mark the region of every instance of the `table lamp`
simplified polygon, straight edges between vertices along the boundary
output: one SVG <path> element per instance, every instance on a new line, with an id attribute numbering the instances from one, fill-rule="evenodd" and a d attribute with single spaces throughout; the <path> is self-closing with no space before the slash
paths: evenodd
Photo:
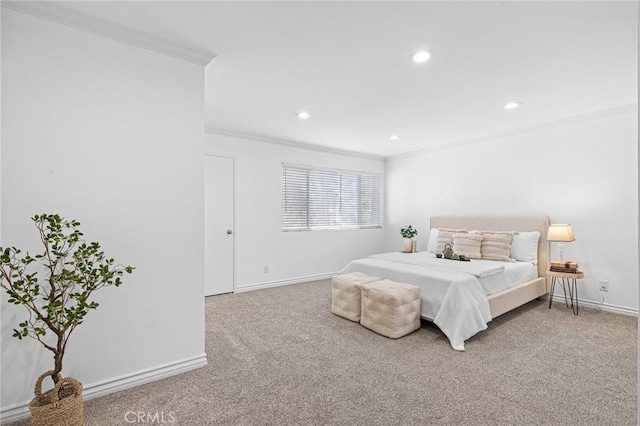
<path id="1" fill-rule="evenodd" d="M 550 224 L 548 231 L 547 240 L 551 242 L 558 242 L 559 253 L 560 255 L 560 260 L 564 260 L 563 258 L 562 245 L 563 242 L 571 242 L 575 240 L 573 233 L 572 228 L 570 224 Z"/>

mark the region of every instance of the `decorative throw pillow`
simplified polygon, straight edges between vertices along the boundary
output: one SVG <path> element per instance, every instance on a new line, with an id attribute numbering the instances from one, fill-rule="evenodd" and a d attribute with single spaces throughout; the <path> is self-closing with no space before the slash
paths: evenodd
<path id="1" fill-rule="evenodd" d="M 512 237 L 513 239 L 511 247 L 511 258 L 512 258 L 518 261 L 531 262 L 537 265 L 537 251 L 540 234 L 538 231 L 532 231 L 530 232 L 520 232 Z"/>
<path id="2" fill-rule="evenodd" d="M 510 258 L 511 250 L 512 235 L 509 233 L 483 233 L 483 238 L 481 248 L 481 257 L 482 259 L 508 262 L 513 260 Z"/>
<path id="3" fill-rule="evenodd" d="M 518 234 L 518 231 L 507 231 L 487 230 L 474 230 L 469 232 L 472 232 L 470 233 L 490 234 L 505 234 L 513 236 L 514 235 Z"/>
<path id="4" fill-rule="evenodd" d="M 438 233 L 438 241 L 437 248 L 436 252 L 443 253 L 445 244 L 450 244 L 453 249 L 453 238 L 454 234 L 459 233 L 465 233 L 468 231 L 465 229 L 459 229 L 439 228 Z"/>
<path id="5" fill-rule="evenodd" d="M 429 237 L 428 238 L 427 251 L 432 252 L 437 252 L 438 244 L 438 238 L 439 230 L 436 228 L 432 228 L 430 231 Z"/>
<path id="6" fill-rule="evenodd" d="M 463 255 L 471 259 L 481 259 L 481 247 L 483 239 L 483 234 L 461 233 L 457 233 L 453 235 L 453 250 L 459 255 Z"/>

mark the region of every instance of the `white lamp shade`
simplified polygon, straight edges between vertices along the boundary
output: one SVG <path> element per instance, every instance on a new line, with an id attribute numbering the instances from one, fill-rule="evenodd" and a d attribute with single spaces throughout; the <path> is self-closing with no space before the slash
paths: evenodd
<path id="1" fill-rule="evenodd" d="M 571 242 L 575 240 L 573 233 L 572 228 L 570 224 L 550 224 L 548 231 L 547 240 L 555 242 Z"/>

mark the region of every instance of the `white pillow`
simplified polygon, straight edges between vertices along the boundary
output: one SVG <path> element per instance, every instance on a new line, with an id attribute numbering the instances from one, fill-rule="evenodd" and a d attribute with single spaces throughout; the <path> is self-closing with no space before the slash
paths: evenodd
<path id="1" fill-rule="evenodd" d="M 520 232 L 517 234 L 513 235 L 513 239 L 511 245 L 511 257 L 517 261 L 532 262 L 533 264 L 537 264 L 537 251 L 540 234 L 537 230 L 530 232 Z"/>
<path id="2" fill-rule="evenodd" d="M 439 230 L 436 228 L 432 228 L 429 235 L 428 240 L 427 251 L 431 252 L 435 252 L 437 251 L 438 243 L 438 238 Z"/>

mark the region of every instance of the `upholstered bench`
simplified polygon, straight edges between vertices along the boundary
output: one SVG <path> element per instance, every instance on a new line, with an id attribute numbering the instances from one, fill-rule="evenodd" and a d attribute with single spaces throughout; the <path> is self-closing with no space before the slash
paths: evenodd
<path id="1" fill-rule="evenodd" d="M 334 276 L 332 279 L 332 304 L 331 311 L 335 314 L 355 322 L 359 322 L 361 314 L 361 285 L 381 280 L 380 278 L 357 272 L 350 273 Z"/>
<path id="2" fill-rule="evenodd" d="M 373 283 L 361 285 L 361 314 L 360 323 L 365 327 L 382 335 L 392 338 L 398 338 L 410 333 L 415 330 L 420 328 L 420 317 L 421 295 L 420 287 L 404 283 L 395 282 L 387 279 Z"/>

